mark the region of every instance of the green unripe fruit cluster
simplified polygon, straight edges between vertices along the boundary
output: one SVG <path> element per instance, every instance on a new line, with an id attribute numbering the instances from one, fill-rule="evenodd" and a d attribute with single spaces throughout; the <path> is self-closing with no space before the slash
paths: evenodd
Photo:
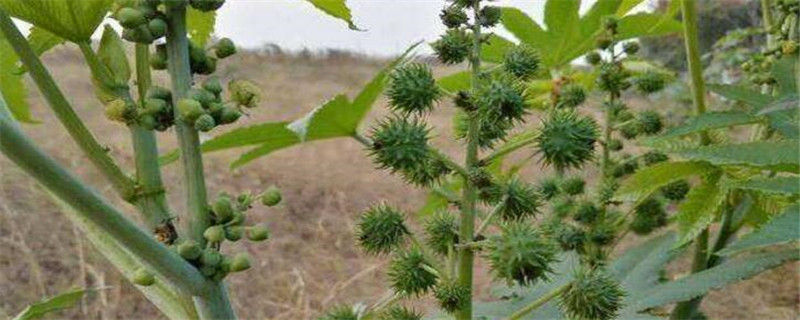
<path id="1" fill-rule="evenodd" d="M 431 69 L 427 65 L 420 63 L 411 63 L 399 67 L 393 70 L 389 76 L 389 84 L 386 92 L 392 109 L 403 114 L 413 114 L 422 115 L 432 110 L 434 105 L 441 95 L 441 92 L 435 81 Z"/>
<path id="2" fill-rule="evenodd" d="M 662 90 L 666 85 L 666 81 L 664 77 L 660 74 L 652 71 L 648 71 L 641 74 L 635 77 L 634 80 L 636 87 L 641 93 L 648 94 L 654 93 Z"/>
<path id="3" fill-rule="evenodd" d="M 442 63 L 449 64 L 457 64 L 462 62 L 467 59 L 472 49 L 472 37 L 466 30 L 459 28 L 457 29 L 450 29 L 435 42 L 431 45 L 438 58 Z"/>
<path id="4" fill-rule="evenodd" d="M 563 218 L 570 215 L 574 211 L 576 206 L 575 202 L 572 198 L 566 197 L 559 197 L 553 202 L 551 206 L 552 212 L 555 217 Z"/>
<path id="5" fill-rule="evenodd" d="M 261 91 L 255 84 L 247 80 L 235 80 L 228 83 L 228 87 L 230 98 L 232 101 L 245 108 L 254 108 L 260 103 L 261 97 Z"/>
<path id="6" fill-rule="evenodd" d="M 382 204 L 369 208 L 361 217 L 357 227 L 357 238 L 364 251 L 370 254 L 375 254 L 388 253 L 400 247 L 410 233 L 405 223 L 405 215 L 397 209 Z"/>
<path id="7" fill-rule="evenodd" d="M 552 271 L 551 264 L 556 261 L 557 246 L 531 225 L 527 223 L 514 223 L 504 225 L 501 234 L 491 237 L 487 248 L 486 257 L 496 278 L 523 285 L 531 285 L 540 280 L 546 280 Z"/>
<path id="8" fill-rule="evenodd" d="M 167 90 L 160 87 L 154 86 L 150 88 L 149 87 L 143 107 L 138 110 L 138 124 L 146 129 L 151 130 L 165 131 L 174 124 L 174 114 L 171 97 L 171 93 Z"/>
<path id="9" fill-rule="evenodd" d="M 586 183 L 584 179 L 580 177 L 576 176 L 575 177 L 571 177 L 564 179 L 561 183 L 560 190 L 562 190 L 565 194 L 569 195 L 574 196 L 584 193 Z"/>
<path id="10" fill-rule="evenodd" d="M 223 102 L 222 97 L 223 90 L 221 84 L 217 78 L 212 76 L 208 78 L 202 83 L 201 88 L 193 88 L 187 91 L 186 95 L 187 97 L 179 101 L 177 106 L 180 116 L 186 123 L 190 124 L 197 130 L 203 132 L 207 132 L 218 126 L 232 123 L 238 120 L 242 114 L 238 106 L 233 103 L 229 103 Z"/>
<path id="11" fill-rule="evenodd" d="M 233 55 L 237 53 L 237 49 L 233 41 L 229 38 L 222 38 L 216 43 L 214 47 L 215 51 L 215 56 L 219 59 L 224 59 Z"/>
<path id="12" fill-rule="evenodd" d="M 630 72 L 618 64 L 604 62 L 599 64 L 600 73 L 596 80 L 597 85 L 600 89 L 607 92 L 620 92 L 629 88 L 631 84 L 628 78 L 631 76 Z"/>
<path id="13" fill-rule="evenodd" d="M 582 167 L 584 163 L 594 158 L 594 146 L 598 136 L 598 128 L 596 122 L 591 118 L 579 115 L 570 109 L 553 111 L 543 122 L 540 135 L 536 137 L 538 151 L 542 156 L 542 160 L 545 164 L 554 166 L 559 170 Z"/>
<path id="14" fill-rule="evenodd" d="M 198 45 L 191 41 L 189 41 L 188 43 L 189 49 L 188 47 L 189 55 L 190 69 L 193 74 L 208 75 L 212 74 L 216 71 L 217 63 L 217 57 L 209 55 L 205 48 Z"/>
<path id="15" fill-rule="evenodd" d="M 152 1 L 118 1 L 119 9 L 115 12 L 113 16 L 120 24 L 123 27 L 122 38 L 129 41 L 138 43 L 149 44 L 156 40 L 165 36 L 167 32 L 168 27 L 165 14 L 158 9 L 158 2 Z"/>
<path id="16" fill-rule="evenodd" d="M 532 216 L 536 214 L 540 205 L 539 196 L 535 186 L 534 186 L 514 177 L 507 182 L 502 184 L 497 184 L 490 187 L 485 191 L 486 197 L 491 203 L 495 203 L 505 198 L 504 202 L 498 207 L 499 213 L 499 217 L 506 221 L 517 220 L 521 220 Z"/>
<path id="17" fill-rule="evenodd" d="M 475 102 L 480 116 L 484 123 L 505 123 L 510 125 L 517 121 L 521 122 L 527 113 L 527 104 L 524 95 L 524 89 L 520 83 L 508 77 L 500 77 L 493 80 L 486 85 L 482 86 L 476 94 Z"/>
<path id="18" fill-rule="evenodd" d="M 622 306 L 622 301 L 625 293 L 618 282 L 602 269 L 577 269 L 573 282 L 569 284 L 567 289 L 560 294 L 558 300 L 560 309 L 571 319 L 588 320 L 607 320 L 616 318 L 618 312 Z"/>
<path id="19" fill-rule="evenodd" d="M 584 201 L 578 205 L 573 217 L 574 220 L 585 225 L 589 225 L 593 224 L 597 220 L 601 213 L 601 210 L 593 203 L 588 201 Z"/>
<path id="20" fill-rule="evenodd" d="M 428 270 L 429 263 L 422 252 L 417 249 L 411 249 L 407 251 L 398 252 L 392 260 L 389 266 L 388 277 L 391 285 L 394 290 L 399 293 L 408 296 L 418 296 L 426 293 L 433 288 L 436 284 L 438 277 L 437 275 Z"/>
<path id="21" fill-rule="evenodd" d="M 661 192 L 664 198 L 674 201 L 679 201 L 684 199 L 688 193 L 691 187 L 688 181 L 684 180 L 680 180 L 669 184 L 661 188 Z"/>
<path id="22" fill-rule="evenodd" d="M 630 225 L 630 229 L 639 235 L 646 235 L 661 227 L 665 226 L 667 223 L 667 213 L 663 206 L 662 202 L 655 198 L 652 197 L 645 200 L 634 208 L 635 213 L 634 218 Z"/>
<path id="23" fill-rule="evenodd" d="M 560 187 L 561 181 L 556 178 L 547 178 L 539 182 L 538 189 L 539 193 L 544 200 L 550 200 L 561 193 Z"/>
<path id="24" fill-rule="evenodd" d="M 648 110 L 640 113 L 639 114 L 637 119 L 642 133 L 649 135 L 655 134 L 660 132 L 664 127 L 663 119 L 661 115 L 655 111 Z"/>

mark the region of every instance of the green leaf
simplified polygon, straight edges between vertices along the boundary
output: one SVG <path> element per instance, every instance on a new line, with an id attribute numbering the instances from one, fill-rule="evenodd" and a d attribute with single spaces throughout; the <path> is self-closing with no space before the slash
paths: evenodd
<path id="1" fill-rule="evenodd" d="M 669 233 L 656 237 L 636 247 L 629 249 L 622 255 L 614 260 L 610 268 L 611 273 L 618 279 L 628 294 L 629 299 L 638 292 L 643 291 L 658 283 L 662 271 L 667 263 L 672 260 L 682 251 L 674 248 L 674 244 L 677 238 L 674 233 L 670 232 Z"/>
<path id="2" fill-rule="evenodd" d="M 637 312 L 641 312 L 647 309 L 687 300 L 704 295 L 711 290 L 721 288 L 725 286 L 754 276 L 769 269 L 777 267 L 789 261 L 795 261 L 800 259 L 800 251 L 796 250 L 785 250 L 787 251 L 769 252 L 730 260 L 716 267 L 705 270 L 677 280 L 654 286 L 648 290 L 634 296 L 620 313 L 620 319 L 628 319 L 640 316 Z"/>
<path id="3" fill-rule="evenodd" d="M 216 20 L 216 11 L 203 12 L 192 8 L 188 8 L 187 13 L 187 31 L 192 42 L 200 47 L 204 47 L 209 39 L 210 39 L 214 31 Z"/>
<path id="4" fill-rule="evenodd" d="M 748 87 L 735 85 L 710 84 L 706 87 L 711 91 L 725 98 L 736 101 L 739 101 L 748 105 L 756 109 L 756 110 L 761 109 L 769 105 L 773 101 L 772 97 L 761 93 Z"/>
<path id="5" fill-rule="evenodd" d="M 622 0 L 620 4 L 616 13 L 618 16 L 622 16 L 626 14 L 635 7 L 637 6 L 645 0 Z"/>
<path id="6" fill-rule="evenodd" d="M 491 33 L 486 43 L 481 47 L 481 59 L 488 62 L 497 63 L 502 63 L 504 59 L 506 52 L 510 49 L 516 45 L 514 43 L 500 36 Z"/>
<path id="7" fill-rule="evenodd" d="M 677 214 L 675 217 L 678 227 L 679 239 L 675 245 L 677 248 L 692 241 L 698 234 L 714 221 L 716 214 L 723 203 L 727 196 L 727 190 L 720 185 L 720 175 L 716 174 L 704 181 L 698 186 L 693 187 L 686 196 L 686 199 L 679 205 Z"/>
<path id="8" fill-rule="evenodd" d="M 300 139 L 295 132 L 287 128 L 289 123 L 285 122 L 274 122 L 261 124 L 239 128 L 213 138 L 202 144 L 202 148 L 203 152 L 209 152 L 227 149 L 247 146 L 260 144 L 273 145 L 279 148 L 292 145 L 300 142 Z"/>
<path id="9" fill-rule="evenodd" d="M 772 141 L 759 141 L 741 144 L 707 146 L 675 152 L 679 156 L 687 160 L 706 161 L 716 165 L 738 165 L 782 171 L 798 172 L 800 169 L 800 141 L 796 140 Z"/>
<path id="10" fill-rule="evenodd" d="M 100 60 L 109 70 L 117 83 L 124 84 L 130 80 L 131 74 L 130 67 L 124 45 L 123 41 L 114 29 L 107 25 L 106 24 L 99 46 L 97 55 Z"/>
<path id="11" fill-rule="evenodd" d="M 738 125 L 744 125 L 758 123 L 763 120 L 758 117 L 744 112 L 734 111 L 724 111 L 720 112 L 708 112 L 697 116 L 691 117 L 683 124 L 671 128 L 657 138 L 664 139 L 679 137 L 685 135 L 713 129 L 723 128 Z"/>
<path id="12" fill-rule="evenodd" d="M 547 50 L 548 54 L 543 57 L 545 64 L 551 67 L 568 63 L 572 60 L 564 54 L 569 51 L 569 47 L 575 43 L 581 32 L 580 27 L 580 18 L 579 14 L 580 0 L 550 0 L 546 2 L 544 15 L 545 19 L 545 24 L 551 39 L 550 43 L 552 46 Z"/>
<path id="13" fill-rule="evenodd" d="M 783 195 L 796 195 L 800 194 L 800 178 L 791 176 L 779 176 L 781 177 L 762 178 L 758 178 L 735 184 L 734 187 L 741 189 L 750 190 L 768 194 Z"/>
<path id="14" fill-rule="evenodd" d="M 621 39 L 629 39 L 647 36 L 657 36 L 666 35 L 682 31 L 682 24 L 676 20 L 672 19 L 672 15 L 666 14 L 638 13 L 637 14 L 629 15 L 620 19 L 619 24 L 619 32 L 618 37 Z"/>
<path id="15" fill-rule="evenodd" d="M 91 292 L 91 289 L 75 289 L 35 303 L 28 306 L 13 319 L 16 320 L 26 320 L 39 319 L 50 313 L 74 307 L 79 303 L 86 293 Z"/>
<path id="16" fill-rule="evenodd" d="M 23 1 L 17 0 L 0 0 L 0 8 L 4 10 L 10 15 L 44 29 L 58 36 L 74 42 L 83 42 L 88 41 L 102 21 L 111 7 L 112 0 L 27 0 Z"/>
<path id="17" fill-rule="evenodd" d="M 548 33 L 543 30 L 541 26 L 519 9 L 508 7 L 502 7 L 501 23 L 505 29 L 509 31 L 517 40 L 539 50 L 541 52 L 546 52 L 549 47 L 550 39 Z"/>
<path id="18" fill-rule="evenodd" d="M 633 201 L 637 203 L 646 198 L 664 186 L 676 181 L 699 175 L 704 175 L 715 170 L 715 167 L 704 162 L 694 161 L 686 162 L 664 162 L 647 167 L 637 171 L 633 175 L 622 182 L 620 187 L 616 193 L 615 198 L 621 201 Z"/>
<path id="19" fill-rule="evenodd" d="M 341 20 L 347 23 L 349 28 L 353 30 L 360 30 L 354 23 L 352 19 L 351 11 L 347 6 L 345 0 L 306 0 L 316 7 L 316 8 L 333 17 Z"/>
<path id="20" fill-rule="evenodd" d="M 454 93 L 463 90 L 468 90 L 471 85 L 471 79 L 472 73 L 469 71 L 461 71 L 440 78 L 436 80 L 437 84 L 443 89 L 449 92 Z"/>
<path id="21" fill-rule="evenodd" d="M 773 76 L 776 80 L 780 94 L 781 95 L 797 94 L 797 79 L 795 70 L 796 66 L 797 56 L 787 55 L 773 64 L 772 71 Z"/>
<path id="22" fill-rule="evenodd" d="M 34 26 L 30 28 L 30 32 L 28 36 L 28 40 L 33 50 L 39 57 L 51 49 L 66 42 L 66 40 L 44 29 L 39 27 Z"/>
<path id="23" fill-rule="evenodd" d="M 24 84 L 22 74 L 19 69 L 19 60 L 15 52 L 11 46 L 6 40 L 2 32 L 0 32 L 0 91 L 10 110 L 15 119 L 21 122 L 34 123 L 39 123 L 31 116 L 30 106 L 27 99 L 27 90 Z"/>
<path id="24" fill-rule="evenodd" d="M 800 205 L 796 204 L 787 209 L 779 216 L 773 218 L 759 229 L 748 234 L 719 252 L 718 255 L 732 255 L 744 251 L 756 248 L 762 248 L 767 246 L 783 244 L 800 240 L 800 229 L 797 228 L 800 223 Z"/>

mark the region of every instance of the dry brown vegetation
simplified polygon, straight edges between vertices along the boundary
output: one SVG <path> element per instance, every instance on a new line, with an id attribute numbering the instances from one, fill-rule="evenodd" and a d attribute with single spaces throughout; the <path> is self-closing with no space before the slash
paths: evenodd
<path id="1" fill-rule="evenodd" d="M 211 153 L 205 160 L 212 195 L 222 192 L 260 191 L 273 183 L 283 188 L 285 203 L 275 209 L 259 208 L 251 212 L 250 219 L 267 222 L 274 237 L 265 244 L 243 244 L 244 249 L 258 259 L 251 271 L 230 277 L 231 298 L 242 319 L 314 319 L 323 309 L 337 304 L 374 301 L 384 295 L 383 260 L 369 257 L 358 250 L 353 240 L 353 222 L 359 211 L 370 204 L 384 199 L 411 212 L 423 203 L 425 192 L 405 185 L 400 179 L 375 169 L 359 144 L 349 138 L 312 143 L 278 152 L 232 172 L 227 166 L 241 151 Z M 0 309 L 13 315 L 30 302 L 75 287 L 104 287 L 79 308 L 59 313 L 56 317 L 75 319 L 160 319 L 158 312 L 97 253 L 79 235 L 45 192 L 4 158 L 0 159 Z M 249 78 L 260 84 L 264 91 L 264 104 L 238 125 L 296 118 L 339 92 L 355 93 L 386 61 L 344 54 L 314 55 L 246 53 L 224 62 L 220 69 L 223 76 Z M 796 262 L 710 294 L 703 304 L 703 309 L 711 319 L 798 319 L 800 300 L 798 266 Z M 76 51 L 61 47 L 46 56 L 46 62 L 81 116 L 123 165 L 130 169 L 132 160 L 127 130 L 105 119 L 100 105 L 94 98 L 86 69 Z M 49 111 L 36 90 L 31 89 L 34 113 L 43 124 L 26 126 L 27 132 L 54 157 L 128 212 L 132 209 L 116 199 L 106 182 L 88 162 Z M 437 126 L 435 143 L 456 155 L 461 146 L 449 140 L 451 108 L 446 104 L 429 121 Z M 180 213 L 182 209 L 179 169 L 168 165 L 165 176 L 174 212 Z M 480 295 L 488 299 L 489 280 L 484 268 L 478 270 Z M 670 266 L 670 275 L 677 276 L 689 265 L 689 258 L 683 257 Z M 169 150 L 174 143 L 173 133 L 160 134 L 163 151 Z M 524 175 L 532 181 L 540 171 L 535 163 Z M 384 102 L 379 102 L 371 117 L 385 113 Z M 624 246 L 640 243 L 643 239 L 629 239 Z"/>

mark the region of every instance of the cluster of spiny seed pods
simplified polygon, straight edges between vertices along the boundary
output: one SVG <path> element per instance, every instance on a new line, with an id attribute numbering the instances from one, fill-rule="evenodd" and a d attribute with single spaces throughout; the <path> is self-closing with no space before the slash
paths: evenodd
<path id="1" fill-rule="evenodd" d="M 796 0 L 778 0 L 773 3 L 772 8 L 774 15 L 774 23 L 767 32 L 774 40 L 770 45 L 761 52 L 753 55 L 741 65 L 742 70 L 749 75 L 749 81 L 757 85 L 774 84 L 776 81 L 772 74 L 772 66 L 775 61 L 780 59 L 784 56 L 790 56 L 797 55 L 800 44 L 797 37 L 800 37 L 800 31 L 798 26 L 800 18 L 800 1 Z"/>

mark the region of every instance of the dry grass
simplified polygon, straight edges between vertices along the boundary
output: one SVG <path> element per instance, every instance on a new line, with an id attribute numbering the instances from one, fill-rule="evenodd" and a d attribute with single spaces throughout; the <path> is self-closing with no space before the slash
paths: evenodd
<path id="1" fill-rule="evenodd" d="M 416 208 L 424 201 L 424 192 L 404 185 L 398 178 L 374 169 L 360 145 L 348 138 L 313 143 L 275 153 L 232 173 L 227 166 L 241 151 L 229 151 L 210 154 L 205 160 L 212 195 L 222 192 L 260 191 L 272 184 L 280 186 L 284 193 L 285 203 L 274 210 L 259 208 L 250 214 L 253 220 L 267 222 L 274 236 L 267 244 L 238 244 L 236 250 L 247 250 L 258 260 L 251 271 L 230 277 L 231 296 L 238 314 L 245 319 L 312 319 L 323 309 L 337 304 L 375 301 L 384 294 L 383 260 L 366 256 L 355 247 L 352 231 L 354 218 L 360 210 L 372 203 L 385 200 L 409 210 Z M 45 193 L 6 159 L 0 158 L 0 308 L 9 314 L 17 312 L 28 303 L 73 287 L 108 286 L 79 308 L 60 313 L 58 317 L 74 319 L 159 319 L 158 312 L 99 255 L 84 243 Z M 265 94 L 264 104 L 240 124 L 252 124 L 268 120 L 284 120 L 296 118 L 339 92 L 355 93 L 385 62 L 339 54 L 325 57 L 250 53 L 241 55 L 221 65 L 221 74 L 227 77 L 247 77 L 261 84 Z M 794 319 L 798 317 L 798 265 L 792 264 L 710 294 L 702 308 L 713 319 Z M 58 49 L 44 59 L 81 116 L 126 168 L 132 163 L 128 130 L 105 120 L 99 104 L 93 98 L 91 85 L 78 55 L 72 50 Z M 116 199 L 105 180 L 92 167 L 52 116 L 36 91 L 32 90 L 34 112 L 44 125 L 25 126 L 31 136 L 56 158 L 109 198 Z M 436 143 L 455 155 L 461 147 L 456 143 L 448 143 L 451 108 L 445 107 L 429 120 L 439 126 Z M 165 178 L 174 212 L 182 212 L 180 178 L 175 166 L 166 167 Z M 480 294 L 486 298 L 489 284 L 484 267 L 480 265 L 478 285 Z M 173 133 L 160 134 L 164 151 L 174 145 Z M 685 270 L 689 262 L 684 257 L 673 264 L 670 270 Z M 533 178 L 539 169 L 533 168 L 523 174 Z M 380 104 L 373 117 L 386 113 Z M 625 242 L 631 245 L 643 239 L 632 239 Z M 129 212 L 133 208 L 115 201 Z"/>

